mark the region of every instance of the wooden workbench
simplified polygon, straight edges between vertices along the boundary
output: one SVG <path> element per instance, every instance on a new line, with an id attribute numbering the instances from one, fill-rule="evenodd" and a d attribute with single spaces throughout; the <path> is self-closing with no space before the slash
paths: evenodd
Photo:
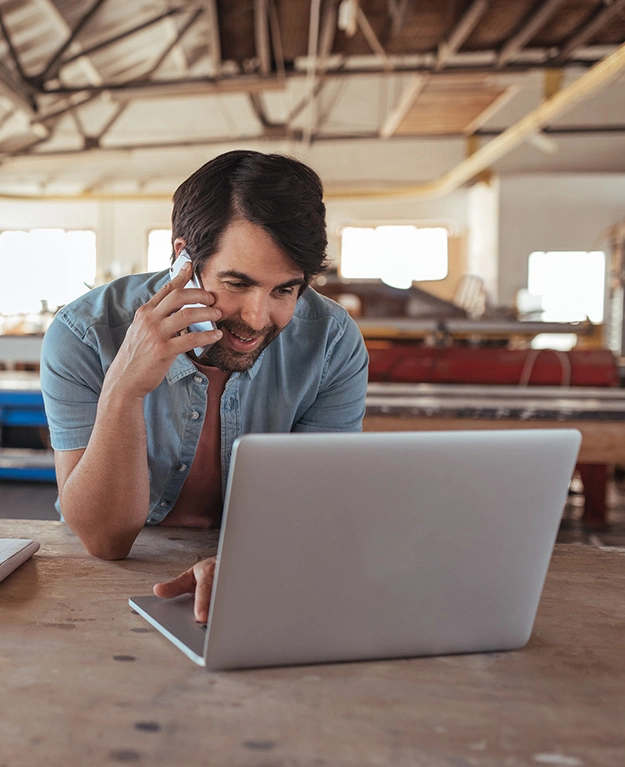
<path id="1" fill-rule="evenodd" d="M 625 762 L 625 631 L 625 551 L 566 545 L 556 547 L 532 639 L 526 648 L 516 652 L 221 673 L 210 673 L 198 667 L 128 608 L 127 597 L 150 592 L 153 582 L 173 575 L 215 550 L 215 533 L 171 528 L 145 528 L 125 562 L 101 562 L 87 555 L 78 541 L 61 523 L 0 520 L 0 537 L 29 537 L 41 541 L 40 552 L 0 584 L 0 764 L 4 767 L 39 765 L 71 767 L 130 764 L 170 767 L 202 765 L 230 767 L 297 767 L 304 765 L 418 767 L 485 767 L 558 765 L 562 767 L 621 767 Z"/>
<path id="2" fill-rule="evenodd" d="M 582 441 L 578 459 L 578 468 L 583 481 L 585 502 L 583 520 L 588 529 L 604 529 L 608 526 L 606 495 L 610 464 L 625 464 L 625 395 L 622 389 L 539 387 L 483 386 L 370 383 L 368 388 L 366 413 L 363 423 L 363 431 L 434 431 L 573 428 L 581 431 Z"/>

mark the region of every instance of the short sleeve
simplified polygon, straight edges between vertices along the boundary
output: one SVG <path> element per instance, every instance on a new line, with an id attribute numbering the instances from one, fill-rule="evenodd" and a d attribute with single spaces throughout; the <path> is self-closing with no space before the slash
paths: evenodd
<path id="1" fill-rule="evenodd" d="M 86 448 L 95 422 L 97 406 L 104 376 L 100 356 L 57 315 L 44 336 L 41 359 L 41 384 L 46 415 L 49 427 L 52 447 L 56 450 L 69 450 Z"/>
<path id="2" fill-rule="evenodd" d="M 368 378 L 368 355 L 361 333 L 356 323 L 348 316 L 341 332 L 336 335 L 327 352 L 321 384 L 315 402 L 298 420 L 293 428 L 294 432 L 361 431 L 363 421 Z"/>

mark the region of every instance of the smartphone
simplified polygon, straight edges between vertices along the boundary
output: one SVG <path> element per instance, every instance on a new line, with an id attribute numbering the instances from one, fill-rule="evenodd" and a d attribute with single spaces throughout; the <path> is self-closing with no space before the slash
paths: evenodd
<path id="1" fill-rule="evenodd" d="M 170 268 L 170 280 L 174 279 L 178 274 L 186 262 L 191 262 L 191 259 L 184 248 Z M 216 330 L 216 325 L 210 321 L 205 321 L 191 324 L 188 328 L 189 331 L 196 332 L 211 330 Z M 200 288 L 202 287 L 195 273 L 184 288 Z M 194 348 L 195 355 L 200 357 L 212 344 L 207 346 Z M 205 306 L 204 304 L 195 303 L 197 304 L 188 304 L 184 306 L 197 307 Z"/>

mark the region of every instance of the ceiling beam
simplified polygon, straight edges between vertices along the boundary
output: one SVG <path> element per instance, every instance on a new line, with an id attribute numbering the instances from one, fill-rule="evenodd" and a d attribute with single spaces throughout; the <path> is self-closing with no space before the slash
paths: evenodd
<path id="1" fill-rule="evenodd" d="M 248 144 L 267 137 L 256 134 L 244 134 L 234 137 L 230 134 L 211 138 L 163 141 L 148 143 L 109 144 L 93 148 L 105 155 L 114 152 L 142 151 L 239 144 Z M 625 125 L 602 125 L 593 127 L 577 126 L 550 128 L 543 128 L 540 133 L 556 137 L 599 135 L 612 135 L 621 136 L 625 135 Z M 10 153 L 12 163 L 27 168 L 30 162 L 39 164 L 47 158 L 78 156 L 86 152 L 84 146 L 68 149 L 56 149 L 30 154 Z M 379 137 L 377 132 L 365 131 L 360 133 L 344 134 L 326 134 L 315 137 L 315 143 L 336 143 L 358 141 L 376 141 Z M 301 140 L 303 133 L 299 130 L 292 131 L 284 125 L 274 124 L 269 138 L 276 140 Z M 402 136 L 394 138 L 394 142 L 407 144 L 425 138 L 436 140 L 454 138 L 467 138 L 464 134 L 453 133 L 428 136 Z M 472 135 L 483 138 L 494 138 L 503 135 L 506 130 L 481 130 Z M 529 140 L 530 133 L 524 140 Z"/>
<path id="2" fill-rule="evenodd" d="M 432 67 L 400 57 L 391 57 L 392 72 L 380 66 L 379 57 L 370 55 L 370 64 L 363 63 L 363 57 L 357 57 L 358 67 L 350 67 L 350 59 L 339 56 L 332 56 L 330 61 L 321 60 L 321 49 L 313 64 L 310 56 L 302 60 L 300 67 L 278 76 L 274 74 L 267 76 L 241 74 L 212 77 L 192 77 L 161 80 L 138 80 L 134 78 L 121 82 L 100 82 L 96 84 L 75 86 L 65 85 L 37 87 L 30 82 L 27 88 L 18 83 L 5 66 L 5 71 L 17 92 L 27 92 L 32 97 L 43 95 L 52 96 L 85 95 L 96 96 L 104 91 L 127 98 L 173 97 L 196 93 L 255 92 L 265 90 L 284 90 L 286 79 L 299 79 L 308 77 L 311 67 L 316 68 L 317 78 L 321 72 L 327 78 L 354 78 L 373 75 L 412 74 L 430 74 L 434 77 L 455 77 L 460 83 L 466 74 L 493 74 L 492 68 L 479 61 L 469 66 L 450 65 L 442 71 L 435 71 Z M 533 71 L 543 71 L 553 65 L 543 60 L 543 64 L 514 64 L 506 69 L 506 75 L 516 74 L 520 76 Z M 579 60 L 575 64 L 588 68 L 597 62 L 589 60 Z"/>
<path id="3" fill-rule="evenodd" d="M 112 45 L 158 23 L 163 20 L 169 18 L 182 12 L 187 9 L 183 8 L 175 7 L 155 17 L 153 17 L 139 24 L 120 33 L 82 50 L 74 55 L 62 61 L 61 66 L 65 66 L 75 60 L 99 51 Z"/>
<path id="4" fill-rule="evenodd" d="M 398 34 L 404 21 L 408 0 L 388 0 L 389 13 L 392 19 L 391 32 L 394 36 Z"/>
<path id="5" fill-rule="evenodd" d="M 592 38 L 593 35 L 606 25 L 615 16 L 621 13 L 625 7 L 625 0 L 615 0 L 611 4 L 606 5 L 593 16 L 586 25 L 581 28 L 561 49 L 557 56 L 549 62 L 549 66 L 559 65 L 568 59 L 579 48 Z"/>
<path id="6" fill-rule="evenodd" d="M 269 27 L 269 20 L 267 0 L 254 0 L 254 28 L 256 53 L 259 60 L 260 70 L 261 74 L 268 75 L 271 71 L 271 49 Z"/>
<path id="7" fill-rule="evenodd" d="M 115 110 L 109 119 L 101 129 L 98 134 L 89 137 L 88 141 L 90 141 L 92 146 L 96 147 L 100 147 L 102 140 L 126 110 L 129 106 L 129 102 L 119 104 L 115 105 Z"/>
<path id="8" fill-rule="evenodd" d="M 44 82 L 46 79 L 55 77 L 63 65 L 62 56 L 77 39 L 80 33 L 100 8 L 108 0 L 94 0 L 92 6 L 83 15 L 73 30 L 71 30 L 64 43 L 58 48 L 42 71 L 34 79 Z"/>
<path id="9" fill-rule="evenodd" d="M 207 14 L 208 24 L 208 44 L 209 56 L 213 72 L 217 75 L 221 74 L 222 64 L 222 58 L 220 34 L 219 19 L 217 4 L 217 0 L 205 0 L 205 6 Z"/>
<path id="10" fill-rule="evenodd" d="M 466 135 L 476 134 L 480 127 L 493 117 L 510 99 L 519 92 L 520 88 L 516 85 L 508 85 L 500 95 L 496 98 L 463 129 Z"/>
<path id="11" fill-rule="evenodd" d="M 357 23 L 362 33 L 374 54 L 380 57 L 382 61 L 382 65 L 385 70 L 390 70 L 394 68 L 391 60 L 379 40 L 361 7 L 357 7 Z"/>
<path id="12" fill-rule="evenodd" d="M 183 78 L 159 81 L 153 80 L 133 80 L 121 83 L 105 83 L 98 87 L 71 88 L 62 86 L 45 90 L 45 94 L 62 96 L 73 95 L 97 96 L 102 93 L 109 93 L 119 99 L 169 98 L 200 94 L 246 93 L 283 90 L 285 86 L 284 80 L 273 77 L 264 77 L 256 75 L 238 75 L 234 77 L 220 78 Z"/>
<path id="13" fill-rule="evenodd" d="M 280 27 L 276 4 L 275 0 L 269 0 L 269 16 L 271 37 L 276 65 L 276 72 L 279 77 L 283 78 L 286 72 Z"/>
<path id="14" fill-rule="evenodd" d="M 497 67 L 503 67 L 518 54 L 518 53 L 534 36 L 544 25 L 547 21 L 566 0 L 545 0 L 536 10 L 524 26 L 505 43 L 501 50 L 497 59 Z"/>
<path id="15" fill-rule="evenodd" d="M 448 59 L 457 52 L 475 28 L 488 8 L 492 4 L 492 0 L 474 0 L 451 32 L 448 38 L 439 44 L 435 69 L 439 70 L 444 66 Z"/>
<path id="16" fill-rule="evenodd" d="M 52 28 L 53 32 L 61 38 L 66 38 L 70 36 L 72 32 L 65 18 L 60 12 L 52 0 L 34 0 L 35 4 L 45 16 L 48 23 Z M 91 85 L 97 85 L 101 83 L 102 79 L 98 71 L 89 59 L 83 55 L 81 46 L 78 41 L 74 41 L 70 46 L 69 50 L 73 53 L 78 54 L 72 59 L 77 61 L 77 65 L 81 68 L 86 79 Z M 34 87 L 43 88 L 42 82 L 35 77 L 32 83 Z"/>
<path id="17" fill-rule="evenodd" d="M 310 112 L 308 121 L 304 130 L 303 139 L 305 144 L 310 145 L 316 124 L 316 82 L 318 61 L 319 45 L 319 35 L 321 15 L 321 0 L 311 0 L 309 20 L 308 51 L 309 66 L 306 83 L 306 91 L 309 102 Z"/>
<path id="18" fill-rule="evenodd" d="M 392 136 L 406 116 L 412 106 L 426 86 L 430 78 L 428 75 L 413 75 L 408 82 L 401 94 L 396 105 L 387 116 L 382 125 L 379 132 L 381 138 L 388 138 Z"/>
<path id="19" fill-rule="evenodd" d="M 7 45 L 11 57 L 14 63 L 15 68 L 21 80 L 26 82 L 26 76 L 21 64 L 19 56 L 13 44 L 11 36 L 5 24 L 3 11 L 0 8 L 0 29 Z"/>
<path id="20" fill-rule="evenodd" d="M 167 45 L 147 72 L 140 76 L 144 79 L 149 77 L 156 72 L 167 57 L 177 47 L 191 27 L 194 25 L 197 20 L 204 12 L 204 8 L 202 7 L 196 9 L 177 32 Z"/>
<path id="21" fill-rule="evenodd" d="M 37 117 L 37 106 L 33 90 L 30 86 L 23 82 L 16 79 L 13 75 L 1 61 L 0 63 L 0 94 L 12 103 L 17 109 L 25 112 L 31 119 Z"/>
<path id="22" fill-rule="evenodd" d="M 333 0 L 326 4 L 321 25 L 319 47 L 320 70 L 326 71 L 326 60 L 331 54 L 334 43 L 337 26 L 338 13 L 336 0 Z"/>

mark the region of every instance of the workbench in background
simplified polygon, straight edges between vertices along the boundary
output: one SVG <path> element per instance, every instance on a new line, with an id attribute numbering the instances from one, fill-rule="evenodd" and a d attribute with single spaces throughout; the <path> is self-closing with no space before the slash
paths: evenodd
<path id="1" fill-rule="evenodd" d="M 0 479 L 54 482 L 55 476 L 53 451 L 49 448 L 49 436 L 38 372 L 0 371 Z"/>

